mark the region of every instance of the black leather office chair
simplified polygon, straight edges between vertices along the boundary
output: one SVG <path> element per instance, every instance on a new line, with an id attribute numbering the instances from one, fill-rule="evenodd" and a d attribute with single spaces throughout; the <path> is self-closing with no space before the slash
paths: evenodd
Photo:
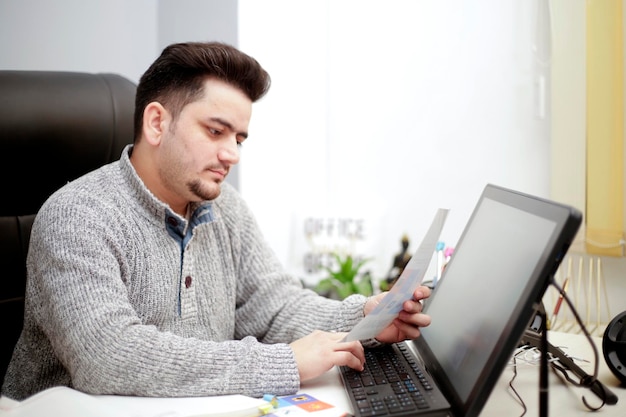
<path id="1" fill-rule="evenodd" d="M 52 193 L 70 180 L 119 158 L 123 147 L 133 140 L 133 116 L 136 85 L 130 81 L 116 74 L 97 74 L 70 72 L 32 71 L 0 71 L 0 333 L 0 385 L 3 379 L 15 344 L 22 328 L 26 274 L 25 261 L 28 248 L 31 228 L 35 215 L 43 203 Z"/>

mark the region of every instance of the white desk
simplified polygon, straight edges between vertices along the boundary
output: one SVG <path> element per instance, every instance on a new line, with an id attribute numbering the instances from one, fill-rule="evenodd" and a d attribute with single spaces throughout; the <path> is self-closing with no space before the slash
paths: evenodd
<path id="1" fill-rule="evenodd" d="M 590 405 L 595 406 L 600 404 L 598 397 L 589 390 L 576 387 L 569 383 L 564 383 L 550 369 L 549 374 L 549 415 L 558 417 L 593 416 L 626 416 L 626 389 L 619 385 L 619 381 L 608 368 L 602 354 L 600 338 L 594 338 L 598 349 L 599 359 L 599 380 L 619 397 L 617 405 L 606 405 L 597 412 L 593 413 L 585 407 L 581 398 L 583 394 Z M 513 368 L 507 367 L 500 378 L 482 412 L 481 417 L 521 416 L 524 410 L 508 387 L 513 374 Z M 337 368 L 316 379 L 303 383 L 301 392 L 309 394 L 323 401 L 331 403 L 348 411 L 352 410 L 345 392 Z M 524 417 L 539 416 L 539 365 L 518 364 L 517 373 L 513 385 L 524 401 L 528 410 Z M 576 361 L 577 365 L 589 374 L 593 374 L 593 352 L 584 335 L 549 332 L 549 342 L 555 346 L 559 347 L 572 357 L 581 358 L 591 361 L 587 363 Z"/>
<path id="2" fill-rule="evenodd" d="M 86 415 L 107 417 L 136 416 L 135 412 L 128 412 L 128 402 L 125 407 L 120 407 L 120 399 L 92 396 L 68 389 L 57 391 L 46 391 L 38 394 L 38 401 L 30 403 L 30 407 L 12 409 L 12 400 L 0 399 L 0 416 L 17 417 L 42 416 L 40 412 L 31 412 L 35 410 L 46 410 L 46 415 L 62 414 L 67 417 L 82 417 Z M 561 381 L 554 373 L 550 372 L 549 387 L 549 415 L 558 417 L 587 416 L 626 416 L 626 389 L 619 386 L 619 380 L 610 372 L 602 355 L 600 339 L 596 338 L 599 356 L 599 380 L 619 397 L 617 405 L 606 405 L 596 413 L 589 411 L 582 402 L 581 398 L 584 394 L 591 405 L 600 405 L 599 399 L 589 391 Z M 344 390 L 338 370 L 334 368 L 317 379 L 304 383 L 300 391 L 336 406 L 346 411 L 352 411 L 347 395 Z M 514 370 L 509 366 L 502 374 L 482 412 L 481 417 L 522 416 L 523 409 L 509 389 L 508 385 Z M 177 415 L 187 415 L 182 410 L 214 408 L 215 400 L 210 397 L 202 397 L 187 399 L 157 399 L 159 412 L 155 414 L 150 411 L 155 409 L 154 399 L 141 398 L 137 399 L 125 397 L 122 401 L 132 401 L 134 410 L 140 406 L 146 416 L 164 415 L 162 411 L 165 403 L 166 409 L 178 410 Z M 537 416 L 539 412 L 539 366 L 519 364 L 514 386 L 523 399 L 528 409 L 525 417 Z M 559 347 L 571 356 L 592 361 L 592 350 L 584 336 L 550 332 L 549 342 Z M 577 365 L 589 374 L 593 374 L 593 363 L 586 364 L 576 361 Z"/>

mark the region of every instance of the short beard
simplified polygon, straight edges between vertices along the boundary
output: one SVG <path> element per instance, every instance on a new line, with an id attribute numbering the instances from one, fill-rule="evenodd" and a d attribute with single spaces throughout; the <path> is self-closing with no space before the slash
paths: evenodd
<path id="1" fill-rule="evenodd" d="M 218 187 L 216 191 L 210 191 L 202 187 L 202 181 L 196 180 L 188 183 L 187 185 L 189 190 L 196 196 L 201 200 L 213 200 L 219 196 L 221 188 L 217 183 L 216 186 Z"/>

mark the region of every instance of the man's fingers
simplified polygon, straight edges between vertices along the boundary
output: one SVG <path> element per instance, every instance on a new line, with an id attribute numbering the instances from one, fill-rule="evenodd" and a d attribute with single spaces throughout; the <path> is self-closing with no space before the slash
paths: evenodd
<path id="1" fill-rule="evenodd" d="M 336 366 L 347 366 L 358 371 L 362 371 L 364 368 L 364 359 L 360 358 L 356 356 L 350 352 L 343 351 L 341 352 L 335 352 L 336 358 Z"/>
<path id="2" fill-rule="evenodd" d="M 346 342 L 342 341 L 348 333 L 342 332 L 326 332 L 317 330 L 306 336 L 291 343 L 290 345 L 294 353 L 301 381 L 307 380 L 318 376 L 335 366 L 348 366 L 358 370 L 362 370 L 365 359 L 364 349 L 360 342 L 356 341 Z"/>
<path id="3" fill-rule="evenodd" d="M 335 353 L 336 355 L 336 364 L 340 366 L 344 365 L 357 370 L 363 370 L 365 360 L 364 349 L 360 342 L 355 341 L 353 342 L 343 342 L 336 345 Z"/>

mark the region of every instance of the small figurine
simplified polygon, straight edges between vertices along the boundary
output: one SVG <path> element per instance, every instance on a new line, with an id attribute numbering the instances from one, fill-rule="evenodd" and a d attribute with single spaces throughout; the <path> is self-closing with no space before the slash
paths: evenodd
<path id="1" fill-rule="evenodd" d="M 408 251 L 409 243 L 410 245 L 408 236 L 404 234 L 401 239 L 401 252 L 395 255 L 392 266 L 389 271 L 385 280 L 383 283 L 385 287 L 380 289 L 387 290 L 391 288 L 396 281 L 400 276 L 411 258 L 411 255 Z"/>

